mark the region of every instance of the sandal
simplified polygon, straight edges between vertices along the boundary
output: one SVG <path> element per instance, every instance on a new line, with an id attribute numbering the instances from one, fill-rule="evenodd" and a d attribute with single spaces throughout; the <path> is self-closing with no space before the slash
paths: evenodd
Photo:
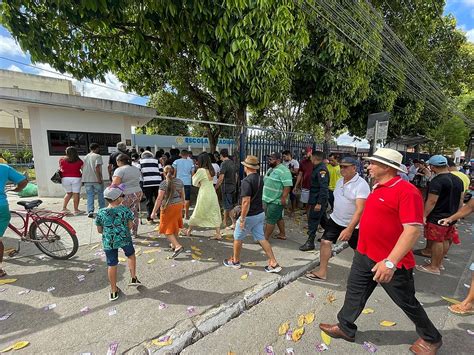
<path id="1" fill-rule="evenodd" d="M 305 274 L 305 276 L 308 280 L 315 281 L 326 281 L 326 279 L 324 279 L 314 274 L 315 273 L 310 272 L 310 273 Z"/>
<path id="2" fill-rule="evenodd" d="M 427 258 L 425 258 L 424 261 L 426 264 L 431 264 L 431 259 Z M 445 271 L 446 270 L 443 264 L 442 266 L 441 264 L 440 269 L 441 271 Z"/>
<path id="3" fill-rule="evenodd" d="M 470 315 L 474 314 L 474 309 L 470 308 L 472 309 L 467 310 L 462 308 L 464 306 L 461 304 L 458 304 L 449 306 L 448 305 L 448 309 L 453 313 L 459 315 Z"/>
<path id="4" fill-rule="evenodd" d="M 437 275 L 439 276 L 440 274 L 440 272 L 432 271 L 425 266 L 421 265 L 416 265 L 416 268 L 418 271 L 430 274 Z"/>
<path id="5" fill-rule="evenodd" d="M 277 235 L 275 235 L 271 238 L 276 239 L 283 240 L 287 240 L 286 236 L 283 236 L 279 234 Z"/>
<path id="6" fill-rule="evenodd" d="M 180 254 L 184 251 L 184 247 L 182 245 L 181 248 L 177 249 L 175 249 L 173 254 L 172 254 L 171 258 L 174 259 Z"/>
<path id="7" fill-rule="evenodd" d="M 223 239 L 221 235 L 218 236 L 216 235 L 212 237 L 210 237 L 210 240 L 222 240 Z"/>
<path id="8" fill-rule="evenodd" d="M 4 277 L 8 275 L 7 274 L 3 269 L 0 269 L 0 277 Z"/>
<path id="9" fill-rule="evenodd" d="M 413 254 L 416 255 L 421 256 L 427 258 L 431 258 L 431 255 L 427 255 L 422 253 L 422 251 L 425 249 L 415 249 L 417 250 L 413 250 Z"/>

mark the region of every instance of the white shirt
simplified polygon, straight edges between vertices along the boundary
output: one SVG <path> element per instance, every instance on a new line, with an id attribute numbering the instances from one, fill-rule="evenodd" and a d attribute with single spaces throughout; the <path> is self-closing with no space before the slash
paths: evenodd
<path id="1" fill-rule="evenodd" d="M 283 161 L 283 165 L 284 165 L 288 168 L 290 168 L 290 164 L 293 170 L 294 169 L 299 169 L 299 162 L 297 160 L 293 159 L 289 161 Z"/>
<path id="2" fill-rule="evenodd" d="M 344 184 L 344 178 L 340 178 L 337 182 L 334 192 L 334 207 L 333 212 L 329 217 L 337 224 L 346 227 L 348 226 L 356 210 L 356 199 L 366 199 L 370 193 L 370 188 L 367 182 L 363 178 L 356 174 L 351 180 Z"/>
<path id="3" fill-rule="evenodd" d="M 213 178 L 213 184 L 216 185 L 218 180 L 218 177 L 220 172 L 220 168 L 218 164 L 216 163 L 212 163 L 213 169 L 214 167 L 215 174 Z"/>
<path id="4" fill-rule="evenodd" d="M 411 165 L 408 171 L 408 175 L 409 181 L 413 181 L 414 178 L 416 174 L 417 170 L 416 166 L 414 165 L 415 164 Z"/>

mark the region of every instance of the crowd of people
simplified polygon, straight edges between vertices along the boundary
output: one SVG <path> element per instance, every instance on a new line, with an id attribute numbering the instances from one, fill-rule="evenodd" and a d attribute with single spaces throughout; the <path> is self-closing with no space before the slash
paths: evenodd
<path id="1" fill-rule="evenodd" d="M 286 240 L 284 214 L 288 211 L 290 218 L 302 206 L 308 225 L 307 241 L 298 248 L 303 252 L 315 250 L 319 230 L 320 266 L 305 275 L 308 280 L 324 283 L 328 278 L 328 264 L 332 254 L 332 244 L 346 241 L 355 252 L 348 280 L 344 304 L 337 316 L 338 324 L 320 324 L 320 328 L 331 337 L 354 341 L 357 328 L 355 323 L 376 285 L 380 284 L 392 299 L 413 322 L 420 337 L 409 349 L 415 353 L 435 353 L 442 344 L 441 336 L 416 298 L 412 269 L 438 276 L 445 270 L 443 261 L 452 245 L 461 243 L 454 223 L 474 210 L 474 202 L 466 197 L 470 185 L 469 172 L 465 167 L 460 170 L 451 159 L 436 154 L 426 162 L 415 160 L 404 165 L 402 155 L 393 149 L 381 148 L 363 161 L 349 155 L 329 154 L 327 161 L 323 152 L 305 148 L 301 161 L 294 159 L 291 151 L 274 152 L 265 157 L 269 168 L 264 174 L 260 173 L 260 158 L 250 155 L 241 163 L 246 176 L 239 182 L 238 166 L 225 148 L 216 154 L 202 153 L 195 157 L 188 150 L 152 153 L 149 146 L 139 152 L 128 151 L 124 143 L 119 142 L 115 153 L 110 155 L 108 165 L 110 185 L 104 190 L 103 163 L 98 144 L 91 144 L 89 153 L 82 162 L 74 147 L 67 147 L 65 156 L 59 162 L 65 192 L 63 212 L 77 215 L 84 213 L 78 209 L 80 188 L 83 183 L 87 194 L 87 215 L 95 218 L 98 232 L 102 234 L 111 287 L 110 300 L 118 299 L 120 291 L 116 284 L 117 251 L 122 248 L 128 258 L 131 277 L 130 285 L 141 285 L 137 277 L 133 237 L 138 235 L 140 204 L 145 197 L 148 223 L 159 221 L 158 232 L 166 236 L 170 244 L 171 258 L 177 258 L 184 250 L 179 236 L 190 236 L 195 228 L 208 228 L 216 230 L 211 239 L 222 240 L 221 227 L 233 231 L 233 255 L 222 261 L 225 267 L 240 269 L 243 240 L 249 235 L 262 247 L 268 259 L 265 272 L 278 273 L 282 270 L 272 249 L 271 238 Z M 474 314 L 474 277 L 469 295 L 461 304 L 449 308 L 457 314 Z M 0 165 L 2 174 L 0 181 L 10 179 L 22 187 L 23 180 L 5 165 Z M 427 244 L 423 249 L 412 250 L 417 240 L 423 233 Z M 192 185 L 199 190 L 192 213 L 190 208 Z M 99 211 L 94 215 L 94 195 L 98 196 Z M 424 262 L 416 265 L 414 254 L 424 257 Z M 74 211 L 70 212 L 66 207 L 72 198 Z M 0 208 L 7 200 L 0 195 Z M 0 259 L 0 276 L 5 275 Z M 3 246 L 0 242 L 0 257 Z"/>

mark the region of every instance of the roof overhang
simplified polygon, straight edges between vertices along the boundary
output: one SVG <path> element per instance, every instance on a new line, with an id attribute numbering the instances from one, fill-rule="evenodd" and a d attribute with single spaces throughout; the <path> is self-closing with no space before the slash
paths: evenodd
<path id="1" fill-rule="evenodd" d="M 424 136 L 418 135 L 416 136 L 401 136 L 394 139 L 390 141 L 390 143 L 397 144 L 405 145 L 411 147 L 421 144 L 424 144 L 429 142 L 432 140 Z"/>
<path id="2" fill-rule="evenodd" d="M 108 113 L 128 117 L 133 119 L 133 125 L 138 127 L 144 125 L 157 116 L 154 108 L 117 101 L 72 95 L 46 92 L 13 88 L 0 88 L 0 106 L 5 105 L 8 109 L 18 105 L 25 108 L 34 107 L 44 107 Z"/>

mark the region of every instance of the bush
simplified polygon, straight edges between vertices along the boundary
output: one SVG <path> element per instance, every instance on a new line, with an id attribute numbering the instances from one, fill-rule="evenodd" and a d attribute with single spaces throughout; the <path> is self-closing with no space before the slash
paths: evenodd
<path id="1" fill-rule="evenodd" d="M 29 149 L 22 149 L 24 150 L 19 150 L 15 155 L 17 162 L 22 163 L 27 163 L 31 162 L 33 155 L 31 150 Z"/>
<path id="2" fill-rule="evenodd" d="M 11 164 L 15 162 L 16 160 L 14 155 L 8 150 L 4 150 L 1 154 L 2 158 L 6 160 L 8 164 Z"/>

